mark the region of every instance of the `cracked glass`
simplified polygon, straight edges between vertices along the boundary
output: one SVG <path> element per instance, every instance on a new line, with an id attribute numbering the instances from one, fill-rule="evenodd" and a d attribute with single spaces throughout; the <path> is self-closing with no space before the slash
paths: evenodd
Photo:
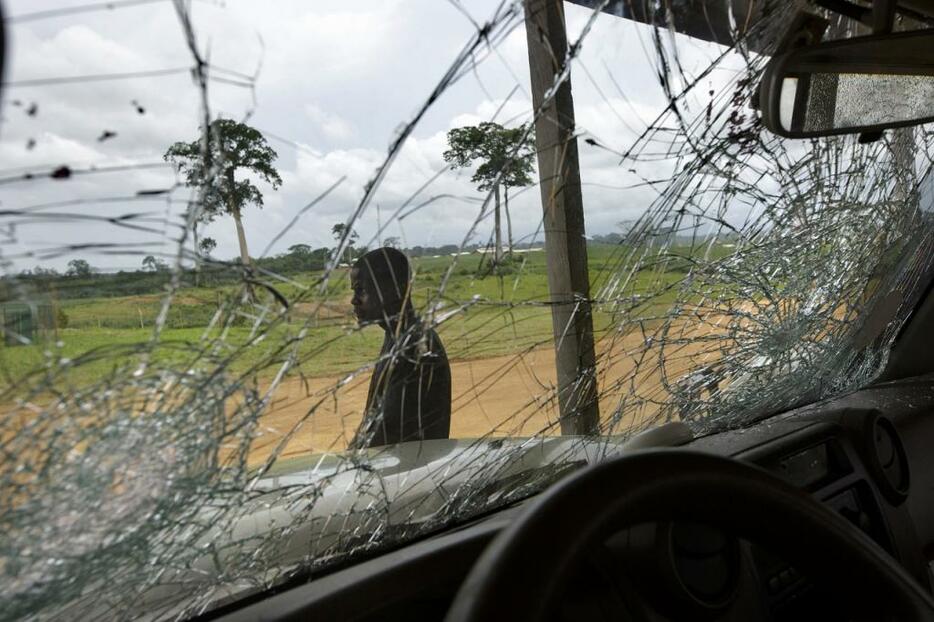
<path id="1" fill-rule="evenodd" d="M 401 545 L 529 497 L 579 467 L 617 455 L 636 433 L 680 421 L 696 436 L 743 426 L 801 404 L 831 397 L 872 383 L 931 273 L 931 126 L 894 130 L 865 145 L 855 136 L 788 141 L 763 129 L 755 96 L 764 65 L 789 35 L 786 2 L 730 3 L 699 20 L 691 5 L 584 1 L 556 6 L 567 27 L 566 51 L 557 46 L 542 2 L 362 3 L 358 6 L 125 0 L 102 4 L 5 2 L 8 50 L 3 77 L 0 140 L 0 284 L 3 343 L 0 347 L 0 619 L 182 619 Z M 824 40 L 858 33 L 848 21 L 805 3 L 801 8 L 824 19 Z M 578 202 L 584 221 L 554 221 Z"/>

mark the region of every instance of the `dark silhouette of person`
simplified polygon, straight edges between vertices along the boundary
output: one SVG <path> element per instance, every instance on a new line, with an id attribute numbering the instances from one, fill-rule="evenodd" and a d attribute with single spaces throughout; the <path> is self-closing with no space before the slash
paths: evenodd
<path id="1" fill-rule="evenodd" d="M 410 441 L 448 438 L 450 433 L 451 377 L 449 364 L 442 342 L 434 330 L 425 326 L 414 310 L 410 296 L 410 269 L 408 260 L 402 251 L 385 246 L 367 253 L 354 264 L 351 273 L 353 296 L 351 301 L 356 318 L 361 325 L 376 323 L 385 331 L 384 341 L 370 382 L 364 418 L 349 447 L 355 449 L 392 444 Z"/>

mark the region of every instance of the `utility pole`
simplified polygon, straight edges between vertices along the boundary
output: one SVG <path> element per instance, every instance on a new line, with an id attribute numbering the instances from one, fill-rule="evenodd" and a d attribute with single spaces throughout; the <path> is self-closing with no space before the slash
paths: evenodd
<path id="1" fill-rule="evenodd" d="M 568 47 L 562 0 L 526 0 L 525 9 L 533 105 L 541 113 L 536 120 L 535 135 L 543 210 L 546 259 L 555 344 L 561 431 L 563 435 L 594 434 L 599 430 L 599 419 L 593 327 L 579 163 L 570 79 L 566 78 L 551 100 L 543 107 L 546 93 L 553 87 L 557 75 L 563 72 Z"/>

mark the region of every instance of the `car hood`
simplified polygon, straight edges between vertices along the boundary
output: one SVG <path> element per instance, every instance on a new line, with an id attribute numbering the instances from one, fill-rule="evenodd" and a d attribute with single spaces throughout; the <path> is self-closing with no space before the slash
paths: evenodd
<path id="1" fill-rule="evenodd" d="M 240 507 L 234 517 L 220 511 L 204 510 L 200 519 L 214 524 L 198 542 L 204 552 L 189 567 L 165 574 L 140 597 L 140 608 L 151 613 L 151 619 L 190 615 L 193 599 L 203 612 L 280 584 L 298 572 L 314 571 L 343 560 L 351 549 L 357 558 L 462 523 L 478 515 L 533 495 L 572 470 L 640 447 L 681 444 L 691 439 L 691 430 L 678 422 L 649 430 L 630 439 L 581 437 L 437 440 L 409 443 L 358 452 L 324 453 L 281 460 L 268 470 L 254 473 L 254 497 Z M 108 610 L 103 604 L 99 610 L 81 598 L 62 611 L 105 615 Z M 209 597 L 197 590 L 204 585 L 212 585 Z"/>

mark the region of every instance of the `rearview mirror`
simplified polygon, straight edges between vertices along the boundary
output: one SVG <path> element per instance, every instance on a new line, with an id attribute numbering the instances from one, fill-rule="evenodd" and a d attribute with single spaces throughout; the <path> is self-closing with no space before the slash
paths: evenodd
<path id="1" fill-rule="evenodd" d="M 797 49 L 772 57 L 764 72 L 759 95 L 764 125 L 770 130 L 782 136 L 799 138 L 872 131 L 919 124 L 934 120 L 934 29 L 885 35 L 876 35 L 829 42 Z"/>

